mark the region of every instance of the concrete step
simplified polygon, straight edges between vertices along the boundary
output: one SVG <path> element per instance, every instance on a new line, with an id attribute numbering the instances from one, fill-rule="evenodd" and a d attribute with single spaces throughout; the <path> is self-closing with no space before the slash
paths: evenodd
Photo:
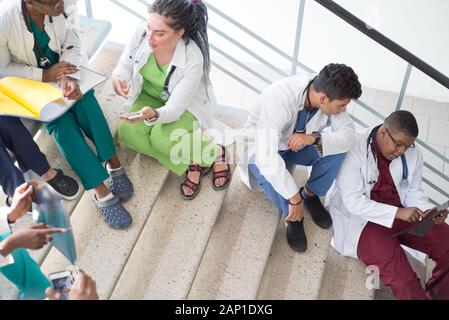
<path id="1" fill-rule="evenodd" d="M 255 299 L 279 222 L 280 213 L 278 209 L 268 200 L 263 192 L 254 192 L 248 189 L 240 179 L 237 173 L 232 182 L 222 208 L 218 217 L 196 276 L 189 294 L 188 299 Z"/>
<path id="2" fill-rule="evenodd" d="M 286 240 L 284 216 L 281 218 L 261 283 L 257 299 L 318 299 L 329 249 L 332 230 L 324 230 L 315 225 L 307 210 L 304 219 L 304 226 L 308 242 L 308 250 L 304 253 L 298 253 L 293 251 L 289 246 Z"/>
<path id="3" fill-rule="evenodd" d="M 185 299 L 188 294 L 214 225 L 227 191 L 213 191 L 212 186 L 211 173 L 202 180 L 202 190 L 196 198 L 190 201 L 183 200 L 180 195 L 180 185 L 185 178 L 170 174 L 165 185 L 160 194 L 149 218 L 124 270 L 110 299 Z"/>
<path id="4" fill-rule="evenodd" d="M 319 297 L 320 300 L 373 300 L 374 298 L 375 290 L 366 288 L 366 281 L 369 274 L 365 273 L 366 268 L 361 261 L 348 257 L 343 256 L 331 246 L 329 250 L 328 256 L 326 261 L 326 265 L 323 278 L 321 285 Z"/>
<path id="5" fill-rule="evenodd" d="M 126 230 L 114 230 L 107 225 L 92 201 L 93 191 L 86 192 L 73 213 L 71 219 L 75 239 L 78 258 L 77 265 L 93 277 L 96 281 L 100 298 L 105 299 L 109 297 L 122 271 L 137 240 L 166 179 L 168 172 L 164 169 L 154 160 L 148 157 L 139 155 L 128 149 L 119 149 L 118 153 L 127 173 L 135 188 L 135 195 L 125 205 L 133 217 L 133 225 Z M 45 274 L 61 270 L 67 267 L 70 263 L 53 247 L 42 265 L 42 269 Z"/>

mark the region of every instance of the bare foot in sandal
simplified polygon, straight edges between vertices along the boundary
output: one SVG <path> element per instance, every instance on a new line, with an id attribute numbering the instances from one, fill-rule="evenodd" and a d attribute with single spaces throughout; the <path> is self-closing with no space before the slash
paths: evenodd
<path id="1" fill-rule="evenodd" d="M 198 184 L 200 179 L 201 173 L 197 171 L 188 171 L 187 176 L 188 179 L 197 184 Z M 185 195 L 189 196 L 193 195 L 194 191 L 189 187 L 187 185 L 183 185 L 182 188 L 183 191 Z"/>
<path id="2" fill-rule="evenodd" d="M 185 181 L 181 185 L 181 194 L 184 199 L 189 200 L 193 199 L 199 193 L 201 185 L 201 178 L 209 172 L 211 168 L 202 167 L 196 164 L 192 164 L 186 173 L 186 177 Z"/>
<path id="3" fill-rule="evenodd" d="M 225 149 L 222 145 L 219 148 L 217 157 L 213 165 L 213 188 L 216 190 L 223 190 L 229 185 L 231 177 L 231 169 L 227 161 Z"/>

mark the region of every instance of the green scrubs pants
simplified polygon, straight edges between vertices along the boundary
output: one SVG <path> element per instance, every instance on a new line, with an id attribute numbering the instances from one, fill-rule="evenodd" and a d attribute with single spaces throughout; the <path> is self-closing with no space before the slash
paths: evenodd
<path id="1" fill-rule="evenodd" d="M 60 117 L 47 124 L 47 129 L 49 133 L 53 135 L 55 142 L 70 165 L 79 177 L 85 189 L 88 190 L 93 189 L 109 177 L 107 172 L 102 163 L 108 161 L 116 152 L 112 136 L 110 130 L 103 113 L 94 95 L 93 89 L 91 90 L 68 111 Z M 85 136 L 92 141 L 96 149 L 96 153 L 89 147 L 85 139 Z"/>
<path id="2" fill-rule="evenodd" d="M 213 163 L 216 157 L 216 148 L 214 143 L 202 136 L 197 120 L 190 112 L 186 111 L 181 116 L 179 120 L 171 123 L 148 126 L 143 122 L 131 123 L 124 121 L 120 121 L 118 130 L 120 141 L 132 149 L 138 152 L 154 158 L 160 162 L 164 167 L 178 175 L 182 175 L 188 168 L 190 164 L 195 163 L 205 167 L 210 167 Z M 129 110 L 128 112 L 139 111 L 143 106 L 153 105 L 151 98 L 147 99 L 147 95 L 142 93 Z"/>
<path id="3" fill-rule="evenodd" d="M 14 263 L 0 268 L 0 273 L 2 274 L 18 288 L 20 292 L 20 299 L 27 300 L 41 300 L 46 298 L 45 290 L 52 285 L 47 278 L 41 271 L 38 264 L 33 260 L 25 249 L 17 249 L 12 254 L 14 259 Z M 0 241 L 1 241 L 8 237 L 11 234 L 0 235 Z"/>

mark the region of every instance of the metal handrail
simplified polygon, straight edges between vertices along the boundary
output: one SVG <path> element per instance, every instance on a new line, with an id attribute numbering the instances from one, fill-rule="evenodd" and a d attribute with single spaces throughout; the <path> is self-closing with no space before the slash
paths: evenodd
<path id="1" fill-rule="evenodd" d="M 411 65 L 418 69 L 443 86 L 449 89 L 449 78 L 445 75 L 431 66 L 427 63 L 375 29 L 333 1 L 331 0 L 314 0 L 319 4 L 367 36 L 388 50 L 394 53 L 399 57 L 406 61 Z"/>
<path id="2" fill-rule="evenodd" d="M 225 14 L 221 11 L 209 3 L 206 2 L 208 9 L 213 12 L 220 16 L 241 30 L 245 33 L 265 46 L 278 54 L 287 60 L 291 62 L 297 66 L 308 72 L 314 72 L 312 69 L 298 61 L 280 49 L 276 47 L 260 36 L 237 21 Z"/>

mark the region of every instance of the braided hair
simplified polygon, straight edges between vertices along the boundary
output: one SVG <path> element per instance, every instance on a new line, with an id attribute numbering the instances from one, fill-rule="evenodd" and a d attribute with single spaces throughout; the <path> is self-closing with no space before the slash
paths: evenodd
<path id="1" fill-rule="evenodd" d="M 167 18 L 167 24 L 173 29 L 177 31 L 183 29 L 185 30 L 183 37 L 187 44 L 191 39 L 196 43 L 202 52 L 204 62 L 203 64 L 204 82 L 206 89 L 210 81 L 209 75 L 210 69 L 210 57 L 207 31 L 208 15 L 206 5 L 200 0 L 155 0 L 149 7 L 149 13 L 155 13 Z"/>

